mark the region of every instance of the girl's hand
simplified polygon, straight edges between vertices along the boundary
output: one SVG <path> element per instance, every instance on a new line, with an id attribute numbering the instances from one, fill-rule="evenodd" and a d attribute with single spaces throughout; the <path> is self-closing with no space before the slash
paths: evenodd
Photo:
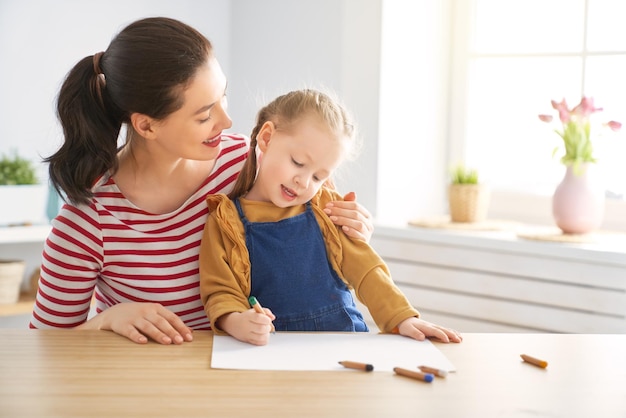
<path id="1" fill-rule="evenodd" d="M 401 322 L 398 326 L 399 334 L 421 341 L 428 337 L 433 338 L 445 343 L 452 342 L 460 343 L 462 340 L 462 336 L 457 331 L 434 324 L 415 317 L 411 317 Z"/>
<path id="2" fill-rule="evenodd" d="M 264 313 L 256 312 L 253 308 L 242 312 L 233 312 L 218 318 L 218 328 L 222 330 L 240 341 L 260 346 L 265 345 L 269 342 L 270 334 L 272 327 L 272 321 L 276 318 L 269 308 L 264 308 Z"/>
<path id="3" fill-rule="evenodd" d="M 345 201 L 336 201 L 327 203 L 324 211 L 335 225 L 341 226 L 345 234 L 350 238 L 362 240 L 368 242 L 371 238 L 374 229 L 371 215 L 369 211 L 356 202 L 356 193 L 350 192 L 344 196 Z"/>
<path id="4" fill-rule="evenodd" d="M 136 343 L 145 344 L 151 339 L 160 344 L 180 344 L 193 340 L 192 331 L 178 316 L 158 303 L 121 303 L 107 309 L 75 329 L 89 329 L 108 330 L 125 337 Z"/>

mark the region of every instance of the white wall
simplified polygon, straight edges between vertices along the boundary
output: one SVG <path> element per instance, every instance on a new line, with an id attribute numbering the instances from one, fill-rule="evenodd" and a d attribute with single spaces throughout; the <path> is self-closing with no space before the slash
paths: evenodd
<path id="1" fill-rule="evenodd" d="M 376 198 L 376 173 L 378 126 L 378 108 L 380 53 L 380 0 L 311 0 L 303 1 L 281 0 L 237 0 L 232 2 L 231 70 L 229 74 L 229 94 L 230 112 L 234 122 L 234 129 L 249 134 L 253 126 L 257 110 L 270 99 L 289 90 L 303 87 L 330 88 L 338 94 L 354 114 L 363 140 L 363 146 L 356 161 L 344 164 L 337 180 L 340 191 L 356 190 L 360 202 L 374 211 Z"/>
<path id="2" fill-rule="evenodd" d="M 287 90 L 308 85 L 315 87 L 325 85 L 337 91 L 355 115 L 363 140 L 363 146 L 356 161 L 344 165 L 337 184 L 341 191 L 356 190 L 360 202 L 384 223 L 404 223 L 411 218 L 446 213 L 446 150 L 448 98 L 446 92 L 449 75 L 447 71 L 449 59 L 450 25 L 448 17 L 451 0 L 310 0 L 305 1 L 277 0 L 234 0 L 232 4 L 231 65 L 229 91 L 234 127 L 246 133 L 250 132 L 256 111 L 265 100 Z"/>
<path id="3" fill-rule="evenodd" d="M 446 93 L 449 74 L 442 69 L 448 69 L 450 28 L 446 16 L 450 1 L 446 0 L 392 0 L 383 2 L 382 24 L 383 28 L 381 69 L 380 126 L 381 137 L 378 160 L 378 181 L 379 189 L 377 203 L 378 220 L 388 224 L 406 225 L 406 221 L 419 217 L 436 215 L 447 212 L 446 188 L 447 174 L 445 170 L 445 144 L 447 136 L 447 117 L 448 98 Z"/>
<path id="4" fill-rule="evenodd" d="M 65 75 L 76 62 L 86 56 L 105 49 L 113 36 L 128 23 L 142 17 L 161 15 L 177 18 L 196 27 L 213 42 L 217 55 L 229 80 L 229 107 L 234 123 L 233 130 L 249 135 L 257 108 L 267 99 L 293 88 L 326 86 L 336 91 L 354 112 L 364 138 L 364 147 L 356 163 L 346 165 L 346 177 L 338 181 L 341 191 L 356 190 L 362 203 L 373 211 L 375 207 L 380 45 L 380 16 L 381 0 L 191 0 L 109 0 L 105 2 L 90 0 L 0 0 L 0 153 L 15 147 L 24 156 L 38 162 L 59 147 L 62 137 L 55 113 L 55 98 Z M 47 182 L 46 166 L 41 165 L 41 178 Z"/>

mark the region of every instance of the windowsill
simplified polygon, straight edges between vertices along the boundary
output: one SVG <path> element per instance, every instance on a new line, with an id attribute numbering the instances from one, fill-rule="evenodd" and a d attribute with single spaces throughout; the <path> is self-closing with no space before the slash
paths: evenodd
<path id="1" fill-rule="evenodd" d="M 373 243 L 374 247 L 376 238 L 388 238 L 432 244 L 484 249 L 496 253 L 510 253 L 530 255 L 539 258 L 549 257 L 553 258 L 585 261 L 591 263 L 608 264 L 626 268 L 626 234 L 600 231 L 594 235 L 594 242 L 584 243 L 570 243 L 532 240 L 518 237 L 518 233 L 532 231 L 554 231 L 552 227 L 525 225 L 521 224 L 513 229 L 492 231 L 456 230 L 417 227 L 405 225 L 381 224 L 377 223 L 374 230 Z"/>

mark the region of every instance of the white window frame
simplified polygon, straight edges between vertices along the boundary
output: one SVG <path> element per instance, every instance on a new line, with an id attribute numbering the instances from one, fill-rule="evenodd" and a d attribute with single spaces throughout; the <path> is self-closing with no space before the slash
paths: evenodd
<path id="1" fill-rule="evenodd" d="M 466 108 L 468 87 L 469 51 L 469 41 L 473 22 L 470 21 L 472 15 L 473 0 L 451 0 L 450 17 L 452 40 L 450 47 L 451 56 L 450 67 L 450 101 L 448 122 L 447 161 L 448 166 L 456 162 L 464 160 L 466 146 L 465 142 Z M 489 213 L 490 218 L 512 220 L 530 224 L 553 225 L 554 223 L 551 213 L 551 196 L 541 195 L 501 189 L 492 189 Z M 626 201 L 615 199 L 607 199 L 606 212 L 602 230 L 626 231 Z"/>

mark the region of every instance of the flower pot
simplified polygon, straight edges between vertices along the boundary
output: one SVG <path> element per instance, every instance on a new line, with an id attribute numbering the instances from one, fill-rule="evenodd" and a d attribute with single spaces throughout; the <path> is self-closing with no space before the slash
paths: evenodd
<path id="1" fill-rule="evenodd" d="M 588 163 L 580 165 L 577 170 L 571 165 L 566 166 L 565 176 L 554 192 L 552 203 L 552 211 L 556 225 L 566 234 L 583 234 L 591 232 L 599 228 L 604 218 L 605 206 L 605 190 L 603 186 L 598 180 L 594 165 Z"/>
<path id="2" fill-rule="evenodd" d="M 480 222 L 486 220 L 490 199 L 490 190 L 486 185 L 478 184 L 451 184 L 448 191 L 450 217 L 452 222 L 462 222 L 466 223 L 475 222 Z"/>
<path id="3" fill-rule="evenodd" d="M 21 285 L 25 270 L 26 265 L 24 261 L 20 260 L 0 260 L 0 304 L 11 304 L 16 303 L 19 299 Z"/>

